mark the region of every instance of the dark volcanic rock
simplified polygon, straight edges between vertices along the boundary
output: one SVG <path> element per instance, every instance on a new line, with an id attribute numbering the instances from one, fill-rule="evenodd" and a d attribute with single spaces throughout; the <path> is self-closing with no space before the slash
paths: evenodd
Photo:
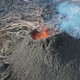
<path id="1" fill-rule="evenodd" d="M 37 41 L 35 41 L 29 36 L 26 37 L 23 42 L 19 44 L 15 47 L 13 52 L 11 56 L 9 57 L 8 58 L 8 62 L 9 60 L 12 65 L 13 70 L 11 71 L 13 72 L 7 80 L 79 80 L 80 78 L 80 58 L 79 60 L 80 56 L 80 45 L 79 41 L 76 40 L 69 36 L 70 35 L 65 34 L 61 34 L 57 36 L 55 36 L 49 37 L 49 38 Z"/>
<path id="2" fill-rule="evenodd" d="M 16 13 L 18 13 L 26 17 L 30 17 L 34 18 L 40 16 L 42 12 L 42 9 L 39 7 L 40 6 L 35 3 L 30 2 L 32 3 L 28 3 L 23 0 L 0 0 L 0 17 L 2 17 L 11 12 L 15 14 Z"/>
<path id="3" fill-rule="evenodd" d="M 54 36 L 52 36 L 46 39 L 42 39 L 38 41 L 33 40 L 30 35 L 27 35 L 23 41 L 19 41 L 19 36 L 17 37 L 19 42 L 10 48 L 9 46 L 9 50 L 3 53 L 4 55 L 0 56 L 0 80 L 80 80 L 80 41 L 76 40 L 70 36 L 65 33 L 63 34 L 62 32 L 62 34 Z M 22 20 L 27 21 L 25 20 L 33 21 L 38 21 L 39 19 L 43 20 L 48 21 L 52 20 L 52 15 L 56 13 L 55 8 L 55 6 L 52 1 L 55 1 L 53 0 L 28 0 L 29 2 L 22 0 L 0 0 L 0 29 L 2 29 L 4 27 L 8 28 L 9 27 L 12 25 L 6 26 L 12 22 L 14 23 L 18 21 L 15 20 L 22 21 Z M 58 1 L 64 1 L 62 0 L 55 0 Z M 12 36 L 9 38 L 13 39 Z M 3 57 L 6 56 L 6 53 L 8 57 Z M 6 45 L 3 50 L 5 49 Z M 17 26 L 20 27 L 20 26 L 21 25 Z M 4 63 L 7 62 L 9 63 Z M 67 0 L 63 0 L 65 1 Z M 1 41 L 0 43 L 2 43 Z M 12 45 L 11 43 L 10 45 Z"/>

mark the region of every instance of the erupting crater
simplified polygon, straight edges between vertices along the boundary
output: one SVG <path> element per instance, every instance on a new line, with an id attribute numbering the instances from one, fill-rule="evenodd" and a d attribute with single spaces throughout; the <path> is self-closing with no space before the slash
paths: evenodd
<path id="1" fill-rule="evenodd" d="M 41 28 L 37 28 L 31 32 L 31 35 L 34 40 L 38 40 L 41 39 L 46 38 L 52 35 L 60 34 L 60 31 L 57 29 L 53 28 L 49 27 L 51 28 L 47 27 L 39 27 Z"/>

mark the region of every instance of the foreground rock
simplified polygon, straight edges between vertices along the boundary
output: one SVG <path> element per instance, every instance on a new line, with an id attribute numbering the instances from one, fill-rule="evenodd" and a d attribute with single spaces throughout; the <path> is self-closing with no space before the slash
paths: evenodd
<path id="1" fill-rule="evenodd" d="M 28 36 L 24 39 L 22 43 L 16 45 L 16 46 L 12 52 L 12 54 L 8 57 L 7 61 L 11 63 L 12 64 L 11 68 L 12 68 L 12 70 L 9 67 L 9 71 L 11 70 L 12 73 L 7 79 L 8 80 L 79 80 L 80 78 L 80 45 L 79 41 L 76 40 L 66 34 L 61 34 L 57 36 L 53 36 L 49 38 L 40 40 L 39 41 L 35 41 L 29 36 Z"/>

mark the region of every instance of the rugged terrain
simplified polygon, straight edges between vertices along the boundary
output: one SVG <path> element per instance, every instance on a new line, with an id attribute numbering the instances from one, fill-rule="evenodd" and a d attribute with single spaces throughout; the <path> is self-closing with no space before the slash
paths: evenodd
<path id="1" fill-rule="evenodd" d="M 79 41 L 74 39 L 65 33 L 64 34 L 56 35 L 57 36 L 52 36 L 48 38 L 37 41 L 34 41 L 30 35 L 27 35 L 23 41 L 15 46 L 14 49 L 9 53 L 13 53 L 8 57 L 7 61 L 8 63 L 9 61 L 10 65 L 7 70 L 8 74 L 6 79 L 9 80 L 79 80 L 80 78 L 80 43 Z"/>
<path id="2" fill-rule="evenodd" d="M 52 19 L 52 15 L 54 14 L 58 14 L 55 9 L 55 5 L 59 4 L 57 3 L 64 1 L 62 0 L 21 0 L 0 0 L 0 80 L 80 80 L 80 40 L 76 39 L 75 39 L 67 34 L 68 33 L 63 33 L 53 36 L 53 35 L 44 39 L 36 40 L 33 39 L 30 34 L 31 31 L 36 28 L 44 25 L 44 23 L 47 23 L 51 21 Z M 77 3 L 78 4 L 79 0 L 70 0 Z"/>

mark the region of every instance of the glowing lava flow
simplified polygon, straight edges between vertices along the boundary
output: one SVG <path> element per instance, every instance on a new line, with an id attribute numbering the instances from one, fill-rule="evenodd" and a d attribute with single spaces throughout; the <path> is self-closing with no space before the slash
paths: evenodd
<path id="1" fill-rule="evenodd" d="M 45 31 L 40 31 L 42 32 L 35 31 L 37 32 L 33 32 L 32 36 L 34 40 L 37 40 L 48 37 L 49 34 Z"/>
<path id="2" fill-rule="evenodd" d="M 42 31 L 39 32 L 37 29 L 32 32 L 32 38 L 35 40 L 37 40 L 45 38 L 49 36 L 54 33 L 54 35 L 57 34 L 59 32 L 56 33 L 56 30 L 54 30 L 51 28 L 43 28 Z"/>

